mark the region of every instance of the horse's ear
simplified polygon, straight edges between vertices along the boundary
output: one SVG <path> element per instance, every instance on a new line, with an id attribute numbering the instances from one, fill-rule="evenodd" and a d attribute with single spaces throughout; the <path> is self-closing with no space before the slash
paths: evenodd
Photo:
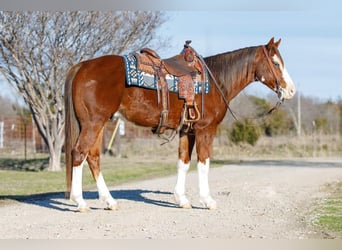
<path id="1" fill-rule="evenodd" d="M 281 41 L 281 39 L 278 40 L 278 41 L 273 44 L 278 48 L 279 45 Z"/>
<path id="2" fill-rule="evenodd" d="M 274 44 L 274 37 L 272 37 L 269 41 L 266 46 L 268 49 L 271 49 Z"/>

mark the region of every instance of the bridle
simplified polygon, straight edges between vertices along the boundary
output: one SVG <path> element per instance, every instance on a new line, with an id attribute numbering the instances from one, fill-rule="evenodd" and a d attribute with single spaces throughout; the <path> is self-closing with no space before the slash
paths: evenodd
<path id="1" fill-rule="evenodd" d="M 283 94 L 281 85 L 278 77 L 274 68 L 274 66 L 268 53 L 265 45 L 262 46 L 262 47 L 271 71 L 276 80 L 276 90 L 275 90 L 277 94 L 279 99 L 275 106 L 265 113 L 256 117 L 257 118 L 247 118 L 250 120 L 262 119 L 263 118 L 268 115 L 269 115 L 279 108 L 282 103 L 284 99 L 282 96 Z M 216 80 L 214 76 L 202 57 L 195 51 L 195 52 L 198 56 L 205 66 L 210 76 L 214 82 L 214 83 L 222 98 L 233 118 L 237 121 L 239 120 L 231 108 L 228 101 L 225 96 L 222 90 Z M 258 80 L 259 81 L 260 80 L 256 78 L 256 80 Z"/>
<path id="2" fill-rule="evenodd" d="M 262 46 L 262 47 L 270 69 L 273 75 L 276 80 L 276 90 L 275 90 L 281 102 L 283 102 L 283 96 L 282 98 L 283 93 L 282 89 L 283 89 L 280 82 L 277 74 L 275 70 L 274 65 L 271 60 L 270 56 L 267 50 L 265 45 Z"/>

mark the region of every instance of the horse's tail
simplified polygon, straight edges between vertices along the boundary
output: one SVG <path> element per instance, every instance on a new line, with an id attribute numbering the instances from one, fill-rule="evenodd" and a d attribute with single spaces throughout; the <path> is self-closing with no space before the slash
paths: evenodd
<path id="1" fill-rule="evenodd" d="M 67 74 L 65 85 L 64 93 L 65 109 L 65 145 L 66 167 L 66 178 L 67 190 L 65 194 L 66 198 L 70 197 L 72 177 L 72 150 L 75 144 L 77 139 L 80 132 L 80 127 L 77 119 L 75 113 L 72 94 L 72 86 L 73 80 L 81 65 L 82 64 L 77 64 L 70 68 Z"/>

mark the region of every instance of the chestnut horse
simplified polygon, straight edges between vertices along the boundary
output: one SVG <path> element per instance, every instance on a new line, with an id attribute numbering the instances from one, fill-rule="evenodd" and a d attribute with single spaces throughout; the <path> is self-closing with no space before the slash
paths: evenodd
<path id="1" fill-rule="evenodd" d="M 100 199 L 106 201 L 108 209 L 117 209 L 117 202 L 111 195 L 106 185 L 100 169 L 100 158 L 103 129 L 105 124 L 115 112 L 119 111 L 127 120 L 141 126 L 156 128 L 159 124 L 162 107 L 158 104 L 156 91 L 127 85 L 126 81 L 124 60 L 122 56 L 114 55 L 108 55 L 86 61 L 81 62 L 70 69 L 67 75 L 65 89 L 65 105 L 66 113 L 65 138 L 67 186 L 70 199 L 77 203 L 77 209 L 82 212 L 88 209 L 82 193 L 82 171 L 85 160 L 87 161 L 97 186 Z M 195 143 L 197 154 L 197 165 L 199 180 L 199 194 L 201 203 L 208 209 L 215 209 L 217 205 L 210 193 L 208 178 L 210 159 L 212 155 L 212 147 L 217 127 L 224 117 L 227 111 L 229 103 L 235 96 L 251 82 L 259 81 L 276 92 L 280 100 L 293 98 L 295 91 L 295 87 L 285 67 L 284 62 L 278 50 L 280 38 L 276 43 L 273 38 L 265 45 L 249 47 L 204 58 L 206 64 L 210 73 L 210 92 L 204 96 L 204 116 L 194 124 L 192 133 L 179 132 L 179 141 L 178 174 L 174 194 L 178 206 L 184 208 L 191 208 L 191 204 L 185 193 L 185 187 L 186 175 L 190 165 L 191 156 Z M 178 94 L 169 92 L 169 104 L 168 125 L 169 129 L 178 129 L 184 101 L 178 98 Z M 199 107 L 202 107 L 202 95 L 197 93 L 195 100 Z"/>

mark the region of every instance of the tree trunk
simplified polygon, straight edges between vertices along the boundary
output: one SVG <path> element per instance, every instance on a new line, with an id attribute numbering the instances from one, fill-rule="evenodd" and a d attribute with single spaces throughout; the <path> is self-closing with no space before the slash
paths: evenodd
<path id="1" fill-rule="evenodd" d="M 62 143 L 58 143 L 56 142 L 53 147 L 50 147 L 49 150 L 49 154 L 50 154 L 48 170 L 51 171 L 60 171 L 62 170 L 61 165 L 61 156 L 62 150 L 61 150 L 63 145 Z M 58 141 L 60 141 L 59 139 Z"/>

